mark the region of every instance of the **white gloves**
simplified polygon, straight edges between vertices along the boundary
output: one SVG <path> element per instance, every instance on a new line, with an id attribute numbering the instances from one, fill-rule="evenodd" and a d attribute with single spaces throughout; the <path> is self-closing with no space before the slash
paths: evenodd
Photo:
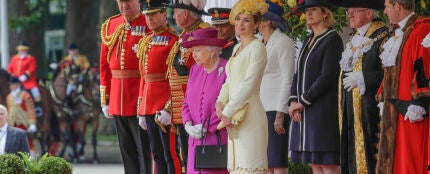
<path id="1" fill-rule="evenodd" d="M 56 70 L 58 68 L 58 64 L 56 63 L 53 63 L 49 64 L 49 66 L 52 70 Z"/>
<path id="2" fill-rule="evenodd" d="M 35 124 L 32 124 L 27 128 L 27 132 L 31 133 L 35 133 L 37 130 L 37 128 Z"/>
<path id="3" fill-rule="evenodd" d="M 167 112 L 167 111 L 163 109 L 164 110 L 158 111 L 160 112 L 159 116 L 157 113 L 156 118 L 157 120 L 158 118 L 158 121 L 164 125 L 170 125 L 171 123 L 171 114 Z"/>
<path id="4" fill-rule="evenodd" d="M 185 125 L 185 129 L 188 134 L 195 139 L 201 139 L 207 131 L 208 130 L 204 129 L 202 131 L 202 124 L 199 124 L 192 126 L 191 121 L 187 121 Z"/>
<path id="5" fill-rule="evenodd" d="M 430 33 L 423 39 L 422 44 L 424 48 L 430 48 Z"/>
<path id="6" fill-rule="evenodd" d="M 404 120 L 410 119 L 409 120 L 411 123 L 416 122 L 418 122 L 424 119 L 423 116 L 424 114 L 425 116 L 426 112 L 424 108 L 420 106 L 414 105 L 410 104 L 412 105 L 409 105 L 406 113 L 404 117 Z"/>
<path id="7" fill-rule="evenodd" d="M 102 111 L 105 117 L 109 119 L 114 117 L 110 115 L 109 114 L 108 109 L 108 105 L 103 105 L 102 107 Z"/>
<path id="8" fill-rule="evenodd" d="M 146 118 L 143 116 L 138 116 L 138 121 L 139 125 L 143 130 L 147 130 Z"/>
<path id="9" fill-rule="evenodd" d="M 28 79 L 26 75 L 21 75 L 20 77 L 19 75 L 19 80 L 22 82 L 26 81 Z"/>
<path id="10" fill-rule="evenodd" d="M 69 95 L 73 92 L 72 91 L 76 89 L 76 86 L 72 83 L 68 83 L 66 90 L 66 96 L 71 96 Z"/>
<path id="11" fill-rule="evenodd" d="M 379 102 L 377 106 L 379 109 L 379 113 L 382 118 L 383 113 L 384 103 L 385 102 Z"/>
<path id="12" fill-rule="evenodd" d="M 363 74 L 360 70 L 359 72 L 350 72 L 345 74 L 347 77 L 344 78 L 343 81 L 344 88 L 349 92 L 350 91 L 354 88 L 359 86 L 360 94 L 364 94 L 365 90 L 365 87 Z"/>

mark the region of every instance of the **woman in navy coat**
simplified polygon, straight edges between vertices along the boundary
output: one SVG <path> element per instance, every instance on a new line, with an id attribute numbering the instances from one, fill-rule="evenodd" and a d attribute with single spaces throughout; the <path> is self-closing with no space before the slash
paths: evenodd
<path id="1" fill-rule="evenodd" d="M 337 96 L 338 78 L 340 70 L 339 63 L 343 49 L 343 45 L 342 40 L 335 30 L 330 27 L 334 24 L 332 12 L 332 6 L 322 1 L 310 0 L 305 0 L 304 4 L 298 8 L 305 9 L 307 25 L 312 32 L 305 40 L 296 62 L 296 68 L 291 89 L 291 95 L 289 99 L 289 111 L 290 117 L 295 121 L 291 123 L 292 129 L 290 143 L 291 157 L 293 162 L 300 163 L 310 163 L 314 173 L 339 173 L 340 153 L 340 145 L 337 104 Z"/>

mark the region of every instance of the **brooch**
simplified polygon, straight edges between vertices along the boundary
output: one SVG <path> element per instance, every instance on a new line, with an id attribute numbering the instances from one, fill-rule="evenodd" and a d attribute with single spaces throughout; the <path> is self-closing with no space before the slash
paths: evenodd
<path id="1" fill-rule="evenodd" d="M 221 75 L 224 70 L 224 69 L 225 68 L 221 67 L 219 68 L 218 69 L 218 77 Z"/>

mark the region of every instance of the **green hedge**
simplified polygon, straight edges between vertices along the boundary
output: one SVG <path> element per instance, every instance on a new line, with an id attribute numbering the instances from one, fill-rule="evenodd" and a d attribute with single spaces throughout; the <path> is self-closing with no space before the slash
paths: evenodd
<path id="1" fill-rule="evenodd" d="M 290 160 L 289 161 L 288 173 L 291 174 L 312 174 L 312 169 L 308 164 L 294 163 Z"/>
<path id="2" fill-rule="evenodd" d="M 62 158 L 58 157 L 51 156 L 48 154 L 43 155 L 40 159 L 31 158 L 29 154 L 23 153 L 19 153 L 20 157 L 14 154 L 6 154 L 0 155 L 0 174 L 60 174 L 58 173 L 65 174 L 72 174 L 72 165 L 68 162 Z"/>
<path id="3" fill-rule="evenodd" d="M 14 154 L 9 154 L 5 153 L 7 154 L 0 155 L 0 174 L 25 174 L 24 169 L 24 164 L 20 157 Z"/>

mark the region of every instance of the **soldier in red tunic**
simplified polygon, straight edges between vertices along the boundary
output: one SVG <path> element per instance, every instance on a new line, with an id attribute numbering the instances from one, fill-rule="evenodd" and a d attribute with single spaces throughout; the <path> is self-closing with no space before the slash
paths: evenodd
<path id="1" fill-rule="evenodd" d="M 36 71 L 37 67 L 36 58 L 28 53 L 30 47 L 28 43 L 24 42 L 20 42 L 16 49 L 19 53 L 12 57 L 9 65 L 7 71 L 13 76 L 18 77 L 22 84 L 25 89 L 30 91 L 34 99 L 36 106 L 36 112 L 37 116 L 41 116 L 43 114 L 42 110 L 40 106 L 41 98 L 37 82 Z"/>
<path id="2" fill-rule="evenodd" d="M 428 148 L 424 146 L 428 145 L 429 123 L 429 101 L 430 91 L 429 86 L 430 76 L 429 72 L 430 60 L 429 48 L 424 48 L 421 44 L 430 30 L 430 19 L 420 16 L 414 12 L 415 6 L 415 1 L 409 0 L 385 0 L 385 8 L 384 13 L 388 15 L 389 22 L 398 26 L 394 28 L 394 35 L 390 37 L 384 45 L 384 50 L 380 56 L 384 69 L 384 78 L 379 92 L 381 101 L 383 101 L 382 114 L 382 119 L 377 166 L 376 173 L 388 173 L 401 174 L 410 173 L 423 174 L 427 172 Z"/>
<path id="3" fill-rule="evenodd" d="M 118 135 L 119 144 L 124 164 L 126 174 L 150 173 L 150 158 L 148 154 L 149 148 L 147 143 L 142 144 L 142 139 L 146 136 L 144 131 L 139 128 L 136 112 L 137 108 L 137 95 L 139 91 L 140 76 L 138 59 L 136 55 L 138 42 L 149 31 L 146 25 L 146 21 L 140 10 L 140 4 L 139 0 L 117 0 L 118 7 L 121 14 L 112 17 L 105 21 L 101 28 L 101 37 L 102 41 L 100 55 L 100 86 L 101 104 L 104 115 L 108 118 L 114 118 L 116 130 Z"/>
<path id="4" fill-rule="evenodd" d="M 139 59 L 139 66 L 141 77 L 139 92 L 137 111 L 140 126 L 148 132 L 152 153 L 155 161 L 157 173 L 166 173 L 171 174 L 180 173 L 181 169 L 179 159 L 177 155 L 172 155 L 169 146 L 169 139 L 170 131 L 166 131 L 171 125 L 160 123 L 155 117 L 156 113 L 162 109 L 170 97 L 170 91 L 169 82 L 166 76 L 167 70 L 166 60 L 173 45 L 178 39 L 175 31 L 167 25 L 167 13 L 163 4 L 170 2 L 167 0 L 152 0 L 148 2 L 145 0 L 143 12 L 145 15 L 147 26 L 152 32 L 140 39 L 137 49 L 137 56 Z M 158 122 L 162 127 L 157 126 Z"/>
<path id="5" fill-rule="evenodd" d="M 188 49 L 180 47 L 181 39 L 175 43 L 166 62 L 168 67 L 167 76 L 169 80 L 170 90 L 170 98 L 166 103 L 163 110 L 161 110 L 157 119 L 166 124 L 173 124 L 171 131 L 177 134 L 176 140 L 171 137 L 170 147 L 171 151 L 176 151 L 176 153 L 180 155 L 182 170 L 184 174 L 186 171 L 186 165 L 188 150 L 187 141 L 188 143 L 188 136 L 182 123 L 182 117 L 181 112 L 189 74 L 189 70 L 195 62 L 193 58 L 191 49 Z M 180 0 L 175 0 L 169 6 L 174 9 L 174 16 L 176 23 L 182 30 L 182 32 L 179 36 L 180 39 L 185 33 L 190 33 L 197 29 L 210 27 L 210 24 L 204 22 L 201 18 L 202 14 L 207 14 L 203 9 L 206 3 L 205 0 L 184 1 Z M 178 148 L 178 151 L 174 150 Z"/>

